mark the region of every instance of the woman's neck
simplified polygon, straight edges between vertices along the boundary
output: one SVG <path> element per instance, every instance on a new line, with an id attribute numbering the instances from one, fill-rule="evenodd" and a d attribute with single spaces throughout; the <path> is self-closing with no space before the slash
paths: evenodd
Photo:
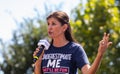
<path id="1" fill-rule="evenodd" d="M 56 47 L 61 47 L 67 44 L 69 41 L 64 38 L 61 38 L 57 39 L 53 39 L 53 45 Z"/>

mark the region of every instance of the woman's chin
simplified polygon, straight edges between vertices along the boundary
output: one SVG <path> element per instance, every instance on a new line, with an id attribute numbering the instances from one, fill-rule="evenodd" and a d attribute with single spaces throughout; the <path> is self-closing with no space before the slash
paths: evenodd
<path id="1" fill-rule="evenodd" d="M 48 36 L 53 39 L 54 37 L 50 35 Z"/>

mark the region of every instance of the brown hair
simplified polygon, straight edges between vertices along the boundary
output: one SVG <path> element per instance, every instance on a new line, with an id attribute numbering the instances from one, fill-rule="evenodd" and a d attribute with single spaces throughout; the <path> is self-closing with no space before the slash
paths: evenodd
<path id="1" fill-rule="evenodd" d="M 67 24 L 68 26 L 68 27 L 65 32 L 64 35 L 65 33 L 65 37 L 68 41 L 73 42 L 75 41 L 72 36 L 71 31 L 71 27 L 69 22 L 69 18 L 67 14 L 65 12 L 59 11 L 58 11 L 51 13 L 47 18 L 47 20 L 52 17 L 57 19 L 62 25 Z"/>

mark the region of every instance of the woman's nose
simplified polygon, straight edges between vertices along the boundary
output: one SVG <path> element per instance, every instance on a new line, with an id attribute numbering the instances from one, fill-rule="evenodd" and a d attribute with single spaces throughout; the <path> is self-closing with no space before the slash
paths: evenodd
<path id="1" fill-rule="evenodd" d="M 52 27 L 49 23 L 48 28 L 48 29 L 52 29 Z"/>

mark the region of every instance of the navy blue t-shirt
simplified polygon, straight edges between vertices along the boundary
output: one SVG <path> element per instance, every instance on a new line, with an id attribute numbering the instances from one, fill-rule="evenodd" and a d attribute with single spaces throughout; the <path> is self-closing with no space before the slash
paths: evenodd
<path id="1" fill-rule="evenodd" d="M 43 74 L 76 74 L 77 72 L 77 68 L 81 68 L 80 69 L 86 64 L 89 64 L 89 62 L 86 54 L 84 50 L 81 46 L 80 44 L 73 42 L 69 42 L 68 44 L 62 47 L 54 47 L 52 44 L 47 51 L 46 49 L 45 52 L 43 56 L 42 63 L 42 70 Z"/>

